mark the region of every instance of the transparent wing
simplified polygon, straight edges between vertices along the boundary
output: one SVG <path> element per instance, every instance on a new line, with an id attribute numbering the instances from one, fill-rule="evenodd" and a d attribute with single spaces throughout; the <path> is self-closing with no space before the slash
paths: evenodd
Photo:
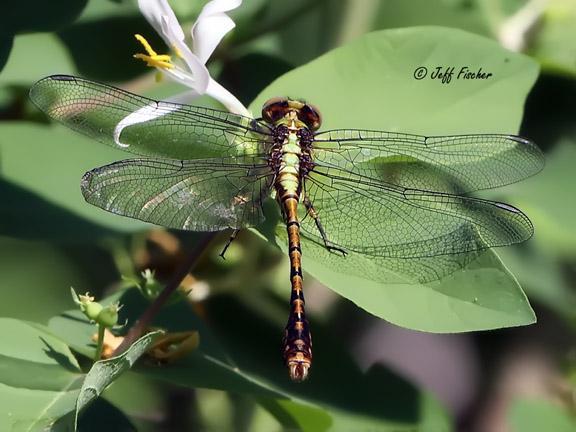
<path id="1" fill-rule="evenodd" d="M 345 257 L 340 254 L 328 251 L 322 242 L 305 237 L 302 245 L 304 257 L 313 256 L 328 268 L 340 273 L 344 271 L 349 274 L 385 283 L 425 283 L 437 280 L 464 268 L 488 251 L 485 250 L 427 257 L 407 258 L 393 258 L 367 255 L 349 251 Z"/>
<path id="2" fill-rule="evenodd" d="M 524 214 L 514 207 L 501 203 L 444 193 L 405 188 L 380 182 L 332 167 L 316 166 L 305 180 L 304 192 L 310 199 L 320 219 L 330 243 L 343 249 L 375 257 L 394 258 L 417 258 L 466 253 L 520 242 L 529 238 L 533 232 L 532 224 Z M 307 217 L 302 222 L 302 231 L 317 242 L 322 242 L 313 218 Z"/>
<path id="3" fill-rule="evenodd" d="M 267 144 L 271 139 L 270 131 L 265 125 L 250 118 L 221 111 L 155 100 L 133 94 L 117 88 L 71 76 L 55 75 L 40 80 L 30 89 L 30 98 L 43 111 L 54 119 L 77 131 L 108 145 L 144 156 L 158 156 L 179 159 L 194 159 L 265 153 Z"/>
<path id="4" fill-rule="evenodd" d="M 543 154 L 533 143 L 519 136 L 494 134 L 478 135 L 435 136 L 428 137 L 408 134 L 363 130 L 334 130 L 316 134 L 314 141 L 314 159 L 322 164 L 348 170 L 361 175 L 407 188 L 431 190 L 443 192 L 463 193 L 496 187 L 512 183 L 533 175 L 542 169 L 544 164 Z"/>
<path id="5" fill-rule="evenodd" d="M 269 193 L 273 176 L 268 166 L 261 163 L 261 159 L 247 158 L 240 162 L 236 159 L 227 159 L 182 161 L 166 159 L 133 159 L 116 162 L 87 172 L 82 179 L 81 188 L 86 201 L 110 212 L 172 228 L 195 231 L 215 231 L 227 228 L 242 228 L 259 224 L 264 220 L 261 205 L 262 201 Z"/>

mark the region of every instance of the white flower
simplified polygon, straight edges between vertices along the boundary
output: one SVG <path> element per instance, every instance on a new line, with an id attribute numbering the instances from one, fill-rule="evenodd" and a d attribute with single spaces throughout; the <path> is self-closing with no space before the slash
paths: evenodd
<path id="1" fill-rule="evenodd" d="M 525 49 L 528 35 L 538 23 L 547 6 L 548 0 L 531 0 L 522 7 L 502 24 L 498 32 L 498 38 L 501 44 L 506 48 L 510 50 L 519 52 Z"/>
<path id="2" fill-rule="evenodd" d="M 205 64 L 225 35 L 236 26 L 234 22 L 225 13 L 240 6 L 243 0 L 212 0 L 205 5 L 193 26 L 191 32 L 191 48 L 186 43 L 186 36 L 167 0 L 139 0 L 138 4 L 141 12 L 163 39 L 168 46 L 172 48 L 177 57 L 174 63 L 170 55 L 158 55 L 141 35 L 135 37 L 142 43 L 147 53 L 135 55 L 171 78 L 191 89 L 192 96 L 208 95 L 219 101 L 231 112 L 247 116 L 252 116 L 245 106 L 233 95 L 210 76 Z"/>

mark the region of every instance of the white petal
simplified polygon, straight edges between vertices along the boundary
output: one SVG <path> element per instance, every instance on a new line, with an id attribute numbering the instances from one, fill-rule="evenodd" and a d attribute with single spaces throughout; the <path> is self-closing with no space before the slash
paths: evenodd
<path id="1" fill-rule="evenodd" d="M 241 5 L 242 0 L 212 0 L 204 6 L 199 16 L 192 29 L 193 51 L 199 58 L 202 63 L 206 62 L 222 39 L 227 33 L 235 27 L 233 20 L 224 13 L 226 12 L 235 9 Z"/>
<path id="2" fill-rule="evenodd" d="M 205 65 L 198 58 L 183 41 L 176 41 L 173 46 L 177 49 L 184 63 L 185 63 L 189 71 L 185 71 L 181 68 L 167 69 L 160 70 L 178 81 L 189 87 L 200 94 L 205 94 L 210 78 L 209 72 Z"/>
<path id="3" fill-rule="evenodd" d="M 162 37 L 169 47 L 173 46 L 176 41 L 184 41 L 185 35 L 173 11 L 166 0 L 138 0 L 138 4 L 141 12 L 147 20 Z M 170 32 L 165 32 L 167 27 Z"/>
<path id="4" fill-rule="evenodd" d="M 125 148 L 130 146 L 120 141 L 120 136 L 123 130 L 127 127 L 157 118 L 177 110 L 179 106 L 174 104 L 163 102 L 154 102 L 130 114 L 121 120 L 116 126 L 113 133 L 114 142 L 119 146 Z"/>
<path id="5" fill-rule="evenodd" d="M 231 93 L 222 86 L 217 82 L 210 77 L 209 83 L 206 90 L 206 94 L 212 97 L 217 100 L 225 106 L 230 112 L 242 115 L 248 117 L 252 117 L 252 115 L 248 109 Z"/>

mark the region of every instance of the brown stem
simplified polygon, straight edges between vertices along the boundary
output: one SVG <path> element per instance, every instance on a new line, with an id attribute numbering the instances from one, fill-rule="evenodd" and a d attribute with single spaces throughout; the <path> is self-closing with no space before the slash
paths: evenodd
<path id="1" fill-rule="evenodd" d="M 198 259 L 218 232 L 211 232 L 205 234 L 200 240 L 193 251 L 184 263 L 173 276 L 164 288 L 160 294 L 143 313 L 140 318 L 130 329 L 121 343 L 114 352 L 112 356 L 116 356 L 122 353 L 143 334 L 150 325 L 155 317 L 175 290 L 179 287 L 182 281 L 193 267 L 196 263 Z"/>

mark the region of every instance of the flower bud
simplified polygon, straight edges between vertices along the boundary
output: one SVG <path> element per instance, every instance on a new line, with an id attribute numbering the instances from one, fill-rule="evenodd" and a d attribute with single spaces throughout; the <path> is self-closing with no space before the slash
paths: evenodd
<path id="1" fill-rule="evenodd" d="M 117 324 L 118 320 L 118 312 L 120 309 L 119 303 L 116 303 L 102 308 L 95 320 L 98 324 L 104 327 L 108 328 L 112 328 Z"/>
<path id="2" fill-rule="evenodd" d="M 90 296 L 88 292 L 83 295 L 77 295 L 73 288 L 71 288 L 71 292 L 74 302 L 79 305 L 80 309 L 86 316 L 90 321 L 95 321 L 98 316 L 103 309 L 102 305 L 94 301 L 94 297 Z"/>

